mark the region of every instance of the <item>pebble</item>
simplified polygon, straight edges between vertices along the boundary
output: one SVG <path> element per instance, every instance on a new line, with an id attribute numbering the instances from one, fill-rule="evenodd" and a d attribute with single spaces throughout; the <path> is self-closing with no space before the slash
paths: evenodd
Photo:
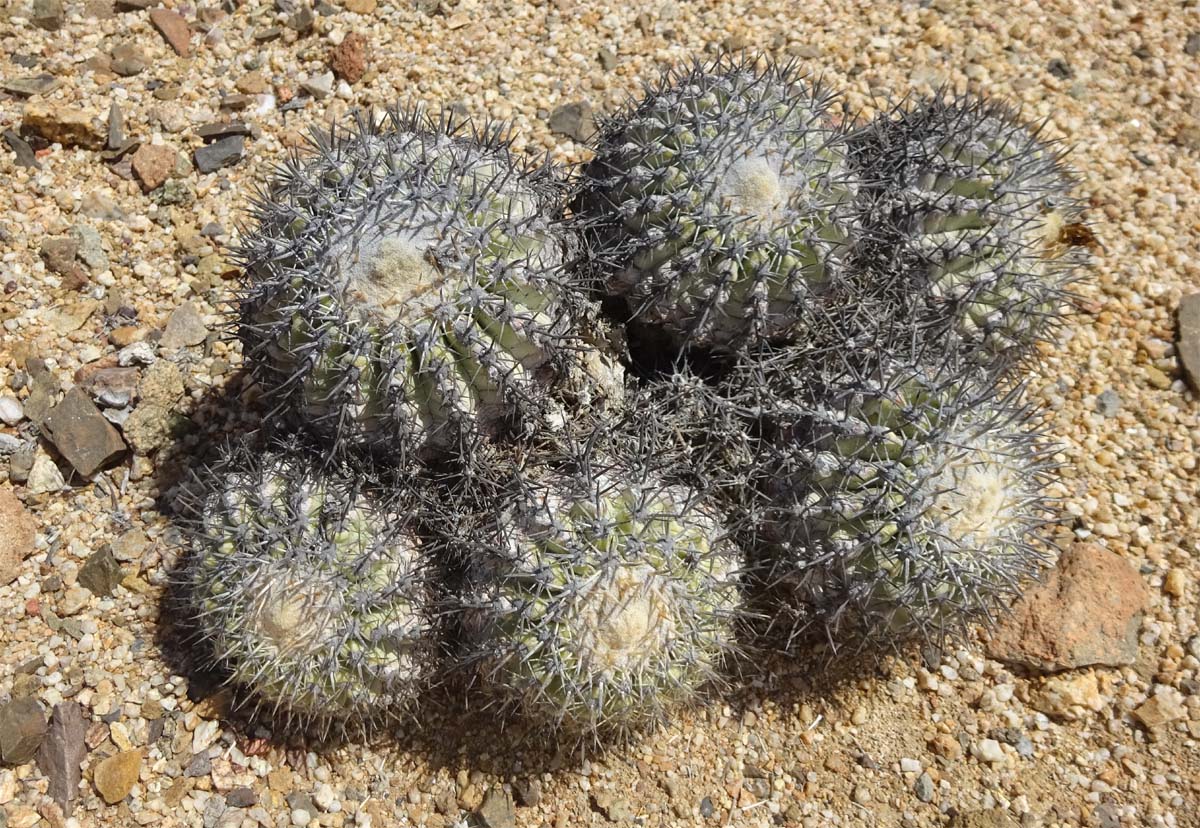
<path id="1" fill-rule="evenodd" d="M 65 147 L 77 147 L 96 150 L 102 149 L 106 138 L 106 132 L 99 128 L 100 119 L 91 111 L 79 109 L 60 103 L 31 103 L 26 104 L 22 114 L 22 127 L 54 143 L 58 143 Z"/>
<path id="2" fill-rule="evenodd" d="M 908 758 L 901 758 L 900 763 L 901 771 L 905 773 L 919 773 L 922 768 L 921 762 L 919 760 Z"/>
<path id="3" fill-rule="evenodd" d="M 220 738 L 220 723 L 215 720 L 207 720 L 198 724 L 193 734 L 192 745 L 192 750 L 193 754 L 199 754 L 203 752 Z"/>
<path id="4" fill-rule="evenodd" d="M 33 0 L 30 18 L 37 26 L 48 31 L 58 31 L 62 26 L 64 18 L 64 12 L 62 0 Z"/>
<path id="5" fill-rule="evenodd" d="M 138 341 L 120 349 L 118 353 L 118 365 L 124 367 L 135 365 L 150 365 L 155 363 L 157 359 L 154 345 L 145 341 Z"/>
<path id="6" fill-rule="evenodd" d="M 91 554 L 78 572 L 78 582 L 94 594 L 100 597 L 106 597 L 113 594 L 123 577 L 123 573 L 110 548 L 107 544 Z"/>
<path id="7" fill-rule="evenodd" d="M 583 142 L 588 140 L 595 134 L 595 122 L 590 102 L 583 100 L 562 105 L 553 110 L 548 120 L 548 125 L 552 132 L 563 135 L 577 141 Z"/>
<path id="8" fill-rule="evenodd" d="M 37 523 L 34 518 L 10 489 L 4 488 L 0 490 L 0 587 L 7 585 L 16 579 L 21 573 L 23 561 L 33 553 L 36 540 Z"/>
<path id="9" fill-rule="evenodd" d="M 10 765 L 22 765 L 32 761 L 44 739 L 47 729 L 47 721 L 41 706 L 35 698 L 24 697 L 15 699 L 0 706 L 0 762 Z"/>
<path id="10" fill-rule="evenodd" d="M 43 74 L 37 76 L 11 79 L 0 82 L 0 89 L 13 94 L 28 97 L 47 94 L 57 88 L 61 82 L 52 75 Z"/>
<path id="11" fill-rule="evenodd" d="M 235 121 L 231 122 L 216 122 L 203 125 L 196 130 L 196 134 L 206 142 L 210 142 L 233 136 L 249 136 L 252 132 L 251 128 L 244 122 Z"/>
<path id="12" fill-rule="evenodd" d="M 522 807 L 535 807 L 540 803 L 542 794 L 540 781 L 532 777 L 525 777 L 513 781 L 513 789 L 516 796 L 516 800 Z"/>
<path id="13" fill-rule="evenodd" d="M 203 343 L 208 334 L 208 330 L 195 305 L 186 301 L 173 311 L 166 325 L 159 343 L 161 348 L 171 351 L 184 347 L 194 346 Z M 178 395 L 173 395 L 170 402 L 174 402 Z M 227 139 L 240 142 L 241 138 Z M 217 146 L 224 142 L 218 142 L 211 146 Z"/>
<path id="14" fill-rule="evenodd" d="M 356 32 L 347 35 L 342 41 L 330 51 L 328 58 L 329 65 L 334 74 L 352 84 L 357 83 L 366 72 L 368 44 L 364 36 Z"/>
<path id="15" fill-rule="evenodd" d="M 1099 685 L 1095 673 L 1089 671 L 1083 674 L 1058 676 L 1046 679 L 1040 688 L 1031 695 L 1030 704 L 1035 709 L 1049 716 L 1068 721 L 1082 718 L 1090 711 L 1095 712 L 1103 709 L 1108 700 L 1099 692 Z"/>
<path id="16" fill-rule="evenodd" d="M 611 49 L 607 47 L 602 47 L 597 54 L 597 58 L 602 68 L 606 71 L 611 71 L 616 68 L 618 61 L 617 54 Z"/>
<path id="17" fill-rule="evenodd" d="M 174 149 L 165 145 L 142 144 L 132 156 L 132 168 L 134 173 L 140 181 L 144 191 L 149 192 L 158 188 L 173 174 L 175 167 L 177 154 Z"/>
<path id="18" fill-rule="evenodd" d="M 111 52 L 111 68 L 117 74 L 123 77 L 131 77 L 142 73 L 148 67 L 144 51 L 135 43 L 127 41 L 117 45 Z M 109 148 L 114 148 L 110 141 Z"/>
<path id="19" fill-rule="evenodd" d="M 332 94 L 335 78 L 333 72 L 327 72 L 323 74 L 309 79 L 300 83 L 301 88 L 308 92 L 312 97 L 318 100 L 322 100 L 328 97 Z"/>
<path id="20" fill-rule="evenodd" d="M 1187 710 L 1184 705 L 1182 696 L 1175 688 L 1163 687 L 1153 696 L 1133 711 L 1138 720 L 1149 729 L 1156 729 L 1170 722 L 1186 718 Z"/>
<path id="21" fill-rule="evenodd" d="M 301 809 L 293 809 L 290 814 L 291 824 L 300 828 L 306 826 L 311 822 L 312 816 L 309 811 Z"/>
<path id="22" fill-rule="evenodd" d="M 53 408 L 46 420 L 44 428 L 56 448 L 81 476 L 88 478 L 124 455 L 127 447 L 119 432 L 107 421 L 81 387 L 75 386 L 66 394 L 61 402 Z"/>
<path id="23" fill-rule="evenodd" d="M 35 495 L 52 493 L 61 491 L 66 485 L 64 476 L 51 457 L 39 448 L 33 458 L 32 466 L 29 470 L 26 482 L 28 492 Z"/>
<path id="24" fill-rule="evenodd" d="M 1122 400 L 1118 393 L 1110 388 L 1097 395 L 1095 406 L 1095 410 L 1104 417 L 1110 418 L 1118 414 L 1122 405 Z"/>
<path id="25" fill-rule="evenodd" d="M 1194 57 L 1200 54 L 1200 32 L 1192 32 L 1187 37 L 1183 50 L 1186 55 Z"/>
<path id="26" fill-rule="evenodd" d="M 1187 295 L 1181 299 L 1177 314 L 1178 341 L 1176 347 L 1178 358 L 1185 377 L 1193 390 L 1200 392 L 1200 293 Z"/>
<path id="27" fill-rule="evenodd" d="M 244 152 L 244 137 L 236 135 L 220 139 L 210 144 L 195 149 L 194 154 L 195 164 L 200 173 L 205 174 L 210 173 L 227 166 L 232 166 L 242 159 Z"/>
<path id="28" fill-rule="evenodd" d="M 122 408 L 130 404 L 136 393 L 140 369 L 115 367 L 99 369 L 80 380 L 80 386 L 86 389 L 100 405 L 112 408 Z M 135 327 L 129 329 L 136 331 Z"/>
<path id="29" fill-rule="evenodd" d="M 998 741 L 994 739 L 981 739 L 972 746 L 971 753 L 979 760 L 994 764 L 1004 761 L 1005 757 L 1004 753 Z"/>
<path id="30" fill-rule="evenodd" d="M 257 804 L 258 798 L 254 791 L 247 787 L 240 787 L 230 790 L 226 795 L 226 804 L 231 807 L 242 808 L 250 808 Z"/>
<path id="31" fill-rule="evenodd" d="M 1119 666 L 1133 663 L 1137 658 L 1139 628 L 1149 603 L 1149 592 L 1139 574 L 1120 556 L 1098 545 L 1079 543 L 1063 552 L 1057 565 L 1041 583 L 1029 589 L 1015 605 L 1012 612 L 998 623 L 988 642 L 988 654 L 997 660 L 1035 670 L 1051 672 L 1093 665 Z"/>
<path id="32" fill-rule="evenodd" d="M 915 781 L 913 790 L 916 797 L 922 802 L 928 803 L 932 801 L 935 789 L 932 779 L 928 773 L 921 773 L 919 777 Z"/>
<path id="33" fill-rule="evenodd" d="M 478 819 L 484 828 L 515 828 L 515 814 L 512 796 L 502 787 L 494 786 L 488 790 L 477 813 Z"/>
<path id="34" fill-rule="evenodd" d="M 102 761 L 95 768 L 93 779 L 96 789 L 108 804 L 115 804 L 128 796 L 139 776 L 144 755 L 140 749 L 121 752 Z"/>
<path id="35" fill-rule="evenodd" d="M 104 250 L 102 238 L 95 229 L 85 224 L 77 223 L 69 230 L 69 237 L 77 243 L 76 257 L 86 265 L 93 274 L 109 269 L 109 260 Z"/>
<path id="36" fill-rule="evenodd" d="M 188 57 L 190 52 L 190 40 L 191 32 L 187 23 L 179 13 L 162 7 L 150 10 L 150 20 L 173 50 L 181 57 Z"/>
<path id="37" fill-rule="evenodd" d="M 5 142 L 14 153 L 14 161 L 17 166 L 39 170 L 41 166 L 30 144 L 11 129 L 7 129 L 2 133 Z"/>
<path id="38" fill-rule="evenodd" d="M 79 703 L 67 701 L 55 705 L 45 737 L 37 754 L 37 765 L 48 780 L 47 795 L 59 805 L 66 817 L 71 815 L 82 775 L 81 766 L 87 752 L 85 737 L 87 729 Z"/>

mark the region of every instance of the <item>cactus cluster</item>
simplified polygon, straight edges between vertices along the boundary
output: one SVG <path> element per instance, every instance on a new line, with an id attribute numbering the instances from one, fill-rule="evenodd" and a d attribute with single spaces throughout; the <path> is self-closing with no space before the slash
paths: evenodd
<path id="1" fill-rule="evenodd" d="M 593 159 L 572 175 L 518 158 L 500 132 L 415 113 L 358 114 L 349 129 L 315 134 L 310 152 L 284 163 L 255 200 L 239 252 L 245 275 L 234 320 L 249 372 L 273 411 L 254 450 L 235 443 L 206 475 L 207 493 L 187 527 L 193 550 L 182 573 L 195 626 L 220 665 L 267 708 L 306 723 L 389 720 L 432 683 L 463 679 L 480 698 L 566 739 L 621 738 L 655 726 L 720 682 L 727 656 L 761 646 L 801 655 L 813 639 L 885 647 L 939 639 L 992 616 L 1052 557 L 1049 449 L 1014 372 L 1053 331 L 1080 260 L 1081 214 L 1059 151 L 1000 104 L 945 94 L 913 101 L 860 126 L 849 122 L 835 96 L 788 65 L 724 58 L 673 71 L 602 125 Z"/>

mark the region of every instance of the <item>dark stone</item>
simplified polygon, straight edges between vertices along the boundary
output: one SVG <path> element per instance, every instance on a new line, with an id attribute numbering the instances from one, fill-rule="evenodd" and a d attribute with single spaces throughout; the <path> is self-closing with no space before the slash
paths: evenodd
<path id="1" fill-rule="evenodd" d="M 206 751 L 202 753 L 194 755 L 192 759 L 184 771 L 184 776 L 190 778 L 196 778 L 206 776 L 210 773 L 212 768 L 211 759 Z"/>
<path id="2" fill-rule="evenodd" d="M 81 765 L 87 753 L 85 738 L 87 728 L 82 709 L 78 703 L 68 701 L 55 705 L 46 736 L 37 754 L 37 765 L 49 781 L 47 793 L 62 809 L 64 816 L 71 815 L 81 779 Z"/>
<path id="3" fill-rule="evenodd" d="M 78 575 L 78 582 L 97 596 L 104 597 L 111 595 L 119 584 L 124 575 L 110 548 L 106 545 L 92 554 L 80 569 Z"/>
<path id="4" fill-rule="evenodd" d="M 494 786 L 486 794 L 484 800 L 477 813 L 480 823 L 487 828 L 515 828 L 515 813 L 512 797 L 502 787 Z"/>
<path id="5" fill-rule="evenodd" d="M 44 425 L 45 430 L 57 449 L 82 477 L 89 477 L 124 454 L 127 447 L 120 434 L 103 416 L 82 388 L 73 387 L 50 413 Z"/>
<path id="6" fill-rule="evenodd" d="M 120 148 L 125 142 L 124 123 L 123 114 L 118 104 L 114 101 L 111 105 L 109 110 L 107 122 L 107 149 L 111 151 Z"/>
<path id="7" fill-rule="evenodd" d="M 1059 58 L 1054 58 L 1048 64 L 1048 70 L 1051 74 L 1060 79 L 1070 79 L 1073 75 L 1073 71 L 1069 64 L 1064 60 Z"/>
<path id="8" fill-rule="evenodd" d="M 61 81 L 50 74 L 42 74 L 33 77 L 19 78 L 0 82 L 0 88 L 10 93 L 25 97 L 40 95 L 52 91 L 60 85 Z"/>
<path id="9" fill-rule="evenodd" d="M 701 816 L 705 818 L 711 818 L 715 811 L 713 803 L 710 797 L 707 796 L 702 798 L 699 804 L 699 811 Z"/>
<path id="10" fill-rule="evenodd" d="M 1179 361 L 1185 377 L 1193 390 L 1200 392 L 1200 293 L 1182 297 L 1177 313 L 1177 350 Z"/>
<path id="11" fill-rule="evenodd" d="M 513 782 L 512 786 L 518 803 L 524 807 L 536 807 L 541 800 L 541 786 L 540 781 L 535 778 L 522 778 Z"/>
<path id="12" fill-rule="evenodd" d="M 257 796 L 250 788 L 244 787 L 239 787 L 229 791 L 226 796 L 226 803 L 229 807 L 244 808 L 253 807 L 258 801 Z"/>
<path id="13" fill-rule="evenodd" d="M 253 35 L 253 40 L 258 43 L 265 43 L 273 41 L 279 38 L 282 34 L 282 28 L 275 26 L 264 28 L 256 30 Z"/>
<path id="14" fill-rule="evenodd" d="M 227 123 L 212 123 L 204 125 L 196 130 L 196 134 L 207 143 L 234 136 L 249 136 L 252 132 L 247 124 L 240 122 L 229 122 Z"/>
<path id="15" fill-rule="evenodd" d="M 61 0 L 34 0 L 31 11 L 30 18 L 37 26 L 49 31 L 56 31 L 61 28 L 64 18 L 63 6 Z"/>
<path id="16" fill-rule="evenodd" d="M 298 10 L 287 19 L 287 26 L 297 32 L 302 33 L 308 33 L 313 27 L 315 21 L 315 17 L 311 8 L 304 6 Z"/>
<path id="17" fill-rule="evenodd" d="M 1200 32 L 1192 32 L 1187 38 L 1184 47 L 1184 53 L 1189 56 L 1195 56 L 1200 53 Z"/>
<path id="18" fill-rule="evenodd" d="M 595 132 L 595 123 L 590 102 L 585 100 L 566 104 L 558 107 L 551 113 L 548 124 L 552 132 L 563 135 L 578 141 L 588 141 Z"/>
<path id="19" fill-rule="evenodd" d="M 219 105 L 221 109 L 229 111 L 239 111 L 245 109 L 253 103 L 252 97 L 244 94 L 233 94 L 222 97 Z"/>
<path id="20" fill-rule="evenodd" d="M 47 728 L 46 718 L 41 706 L 36 699 L 29 697 L 15 699 L 0 707 L 0 762 L 11 765 L 21 765 L 31 761 L 36 754 L 45 736 Z"/>
<path id="21" fill-rule="evenodd" d="M 15 154 L 15 162 L 17 166 L 40 169 L 40 165 L 30 144 L 22 138 L 11 128 L 3 132 L 4 141 Z"/>

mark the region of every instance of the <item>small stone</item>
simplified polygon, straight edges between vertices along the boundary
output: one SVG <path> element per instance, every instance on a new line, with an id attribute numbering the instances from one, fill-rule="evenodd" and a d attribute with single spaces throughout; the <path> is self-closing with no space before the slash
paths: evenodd
<path id="1" fill-rule="evenodd" d="M 282 36 L 282 29 L 277 26 L 272 26 L 256 29 L 253 34 L 253 40 L 258 43 L 267 43 L 276 40 Z"/>
<path id="2" fill-rule="evenodd" d="M 1183 50 L 1186 55 L 1194 57 L 1200 53 L 1200 32 L 1192 32 L 1187 37 Z"/>
<path id="3" fill-rule="evenodd" d="M 701 799 L 698 807 L 700 815 L 704 818 L 711 818 L 715 812 L 715 808 L 713 803 L 711 797 L 706 796 Z"/>
<path id="4" fill-rule="evenodd" d="M 118 536 L 111 544 L 113 555 L 116 560 L 127 562 L 140 560 L 149 542 L 145 532 L 139 528 L 132 528 Z"/>
<path id="5" fill-rule="evenodd" d="M 33 0 L 30 18 L 38 27 L 50 31 L 57 31 L 61 28 L 64 18 L 63 4 L 61 0 Z"/>
<path id="6" fill-rule="evenodd" d="M 14 130 L 8 129 L 3 132 L 4 141 L 14 153 L 14 161 L 17 166 L 35 169 L 40 169 L 40 165 L 30 144 L 19 136 Z"/>
<path id="7" fill-rule="evenodd" d="M 135 396 L 140 371 L 135 368 L 117 368 L 100 369 L 86 377 L 80 384 L 100 405 L 111 408 L 122 408 L 130 404 Z"/>
<path id="8" fill-rule="evenodd" d="M 128 795 L 137 781 L 140 773 L 143 757 L 141 749 L 121 752 L 104 760 L 95 768 L 93 780 L 97 790 L 106 802 L 111 805 L 121 801 Z"/>
<path id="9" fill-rule="evenodd" d="M 33 760 L 46 734 L 47 722 L 40 704 L 33 698 L 15 698 L 7 704 L 0 705 L 0 762 L 10 765 L 23 765 Z"/>
<path id="10" fill-rule="evenodd" d="M 987 762 L 993 764 L 1003 762 L 1005 758 L 1004 753 L 998 741 L 994 739 L 981 739 L 972 746 L 972 753 L 978 760 Z"/>
<path id="11" fill-rule="evenodd" d="M 231 166 L 239 162 L 244 154 L 244 138 L 240 136 L 230 136 L 198 148 L 194 152 L 195 164 L 200 173 L 205 174 L 210 173 L 227 166 Z"/>
<path id="12" fill-rule="evenodd" d="M 1089 711 L 1097 712 L 1103 709 L 1108 700 L 1100 693 L 1096 675 L 1092 671 L 1078 675 L 1066 675 L 1052 677 L 1044 681 L 1042 685 L 1032 696 L 1030 702 L 1031 706 L 1048 716 L 1066 720 L 1075 720 L 1084 717 Z"/>
<path id="13" fill-rule="evenodd" d="M 327 72 L 323 74 L 301 82 L 301 88 L 308 92 L 312 97 L 318 100 L 322 100 L 332 94 L 335 78 L 333 72 Z"/>
<path id="14" fill-rule="evenodd" d="M 1048 62 L 1047 68 L 1050 73 L 1060 79 L 1070 79 L 1073 75 L 1073 71 L 1069 64 L 1064 60 L 1060 58 L 1054 58 Z"/>
<path id="15" fill-rule="evenodd" d="M 220 738 L 220 723 L 214 719 L 200 722 L 193 733 L 192 746 L 192 750 L 193 754 L 199 754 L 203 752 Z"/>
<path id="16" fill-rule="evenodd" d="M 65 816 L 71 816 L 81 777 L 81 765 L 87 753 L 85 738 L 87 730 L 80 705 L 74 702 L 61 702 L 54 707 L 46 734 L 37 754 L 37 765 L 49 782 L 47 793 L 61 808 Z"/>
<path id="17" fill-rule="evenodd" d="M 1003 811 L 997 810 L 990 811 L 958 812 L 949 823 L 949 828 L 1017 828 L 1017 823 L 1007 816 Z"/>
<path id="18" fill-rule="evenodd" d="M 264 75 L 258 71 L 253 71 L 245 74 L 240 77 L 235 84 L 235 89 L 239 92 L 244 94 L 255 95 L 264 94 L 270 90 L 270 85 Z"/>
<path id="19" fill-rule="evenodd" d="M 69 237 L 75 241 L 77 245 L 76 257 L 86 265 L 92 273 L 99 273 L 109 268 L 109 262 L 105 252 L 100 234 L 93 228 L 85 224 L 74 224 L 69 233 Z"/>
<path id="20" fill-rule="evenodd" d="M 345 9 L 350 12 L 363 15 L 369 15 L 374 13 L 378 4 L 377 0 L 345 0 L 344 5 Z"/>
<path id="21" fill-rule="evenodd" d="M 9 488 L 0 489 L 0 586 L 4 586 L 14 581 L 20 574 L 23 561 L 33 553 L 36 540 L 36 521 Z"/>
<path id="22" fill-rule="evenodd" d="M 14 396 L 10 394 L 0 395 L 0 422 L 10 426 L 14 426 L 21 422 L 24 418 L 24 412 L 23 407 L 18 399 Z"/>
<path id="23" fill-rule="evenodd" d="M 25 97 L 47 94 L 57 88 L 62 81 L 49 74 L 42 74 L 36 76 L 12 79 L 0 82 L 0 89 L 13 94 Z"/>
<path id="24" fill-rule="evenodd" d="M 513 789 L 518 803 L 524 807 L 535 807 L 541 802 L 541 784 L 538 779 L 531 777 L 524 777 L 513 782 Z"/>
<path id="25" fill-rule="evenodd" d="M 147 68 L 147 61 L 144 51 L 135 43 L 126 41 L 114 47 L 111 53 L 111 69 L 118 75 L 124 77 L 130 77 L 138 75 Z M 110 142 L 110 148 L 114 148 Z"/>
<path id="26" fill-rule="evenodd" d="M 112 594 L 123 578 L 123 573 L 109 546 L 104 546 L 91 554 L 78 573 L 78 582 L 99 597 L 105 597 Z"/>
<path id="27" fill-rule="evenodd" d="M 581 142 L 589 140 L 595 132 L 595 122 L 590 102 L 583 100 L 559 106 L 551 113 L 548 124 L 551 131 Z"/>
<path id="28" fill-rule="evenodd" d="M 1115 416 L 1120 410 L 1123 402 L 1117 392 L 1110 388 L 1102 392 L 1096 397 L 1095 409 L 1098 413 L 1107 418 Z"/>
<path id="29" fill-rule="evenodd" d="M 311 812 L 303 809 L 293 809 L 290 813 L 290 818 L 292 825 L 298 828 L 302 828 L 310 823 L 312 819 Z"/>
<path id="30" fill-rule="evenodd" d="M 39 449 L 34 457 L 32 465 L 29 471 L 26 485 L 29 493 L 35 495 L 59 492 L 65 487 L 65 480 L 61 471 L 52 459 L 44 452 Z"/>
<path id="31" fill-rule="evenodd" d="M 914 784 L 914 793 L 921 802 L 928 803 L 932 801 L 934 794 L 934 785 L 932 779 L 928 773 L 921 773 Z"/>
<path id="32" fill-rule="evenodd" d="M 246 123 L 234 121 L 235 122 L 219 122 L 206 124 L 196 129 L 196 134 L 207 143 L 234 136 L 251 136 L 251 128 Z"/>
<path id="33" fill-rule="evenodd" d="M 194 304 L 186 301 L 173 311 L 166 325 L 160 341 L 160 347 L 169 350 L 174 350 L 184 347 L 194 346 L 203 343 L 208 334 L 208 330 Z"/>
<path id="34" fill-rule="evenodd" d="M 76 386 L 69 391 L 58 405 L 50 413 L 44 425 L 50 439 L 61 454 L 82 477 L 89 477 L 121 456 L 128 449 L 119 433 L 103 416 L 82 388 Z"/>
<path id="35" fill-rule="evenodd" d="M 315 22 L 315 16 L 311 8 L 306 5 L 303 6 L 288 18 L 286 25 L 293 30 L 302 34 L 311 31 Z"/>
<path id="36" fill-rule="evenodd" d="M 106 137 L 105 132 L 98 127 L 99 119 L 90 111 L 78 109 L 59 103 L 26 103 L 22 116 L 22 127 L 53 143 L 58 143 L 65 147 L 76 147 L 98 150 L 103 148 Z"/>
<path id="37" fill-rule="evenodd" d="M 339 45 L 333 48 L 329 54 L 328 63 L 334 74 L 352 84 L 357 83 L 366 72 L 368 43 L 365 37 L 358 33 L 349 33 Z"/>
<path id="38" fill-rule="evenodd" d="M 999 622 L 988 643 L 988 655 L 998 660 L 1046 673 L 1092 665 L 1118 666 L 1131 664 L 1136 660 L 1141 619 L 1149 603 L 1149 592 L 1139 574 L 1120 556 L 1097 545 L 1079 543 L 1066 550 L 1053 570 L 1018 601 L 1010 614 Z"/>
<path id="39" fill-rule="evenodd" d="M 901 772 L 906 773 L 918 773 L 922 770 L 922 766 L 919 760 L 908 758 L 901 758 L 900 763 Z"/>
<path id="40" fill-rule="evenodd" d="M 597 58 L 602 68 L 606 71 L 611 71 L 616 68 L 618 61 L 616 53 L 611 49 L 607 47 L 602 47 L 598 53 Z"/>
<path id="41" fill-rule="evenodd" d="M 608 792 L 598 792 L 593 795 L 592 800 L 594 807 L 602 813 L 610 821 L 616 823 L 631 823 L 635 814 L 627 801 Z"/>
<path id="42" fill-rule="evenodd" d="M 144 191 L 149 192 L 161 186 L 173 173 L 177 154 L 175 150 L 165 145 L 142 144 L 132 157 L 132 167 L 133 171 L 140 181 Z"/>
<path id="43" fill-rule="evenodd" d="M 184 770 L 184 778 L 196 778 L 208 776 L 212 771 L 212 760 L 206 751 L 199 754 L 194 755 Z"/>
<path id="44" fill-rule="evenodd" d="M 502 787 L 494 786 L 487 793 L 477 813 L 479 820 L 485 828 L 515 828 L 515 813 L 512 798 Z"/>
<path id="45" fill-rule="evenodd" d="M 1194 391 L 1200 392 L 1200 293 L 1185 296 L 1181 299 L 1177 314 L 1178 338 L 1176 349 L 1179 361 L 1186 379 Z"/>
<path id="46" fill-rule="evenodd" d="M 226 795 L 226 804 L 231 807 L 242 808 L 250 808 L 257 804 L 258 798 L 254 791 L 246 787 L 240 787 L 230 790 Z"/>
<path id="47" fill-rule="evenodd" d="M 188 24 L 181 15 L 174 11 L 159 7 L 151 10 L 150 15 L 151 21 L 179 57 L 188 57 L 190 49 L 189 43 L 191 34 Z"/>
<path id="48" fill-rule="evenodd" d="M 1184 705 L 1182 696 L 1175 688 L 1164 687 L 1148 700 L 1133 711 L 1138 720 L 1149 729 L 1156 729 L 1167 723 L 1187 718 L 1187 710 Z"/>
<path id="49" fill-rule="evenodd" d="M 59 275 L 67 275 L 75 265 L 75 257 L 78 250 L 78 241 L 68 236 L 44 238 L 40 244 L 39 253 L 50 271 Z"/>
<path id="50" fill-rule="evenodd" d="M 1165 390 L 1170 388 L 1171 382 L 1170 377 L 1157 367 L 1152 365 L 1146 365 L 1143 369 L 1148 382 L 1153 387 L 1160 390 Z"/>

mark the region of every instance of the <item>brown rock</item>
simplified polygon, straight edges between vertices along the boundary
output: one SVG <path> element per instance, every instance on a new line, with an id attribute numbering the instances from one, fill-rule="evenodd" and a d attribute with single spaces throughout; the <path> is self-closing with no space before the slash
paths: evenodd
<path id="1" fill-rule="evenodd" d="M 81 147 L 87 149 L 103 149 L 106 137 L 106 131 L 100 127 L 100 118 L 90 111 L 72 108 L 56 103 L 31 102 L 25 106 L 22 117 L 23 128 L 32 132 L 51 142 L 60 144 L 65 147 Z"/>
<path id="2" fill-rule="evenodd" d="M 1156 694 L 1134 710 L 1134 715 L 1148 728 L 1154 729 L 1170 722 L 1179 720 L 1187 717 L 1187 711 L 1179 692 L 1171 688 L 1164 688 L 1162 692 Z"/>
<path id="3" fill-rule="evenodd" d="M 1046 673 L 1092 665 L 1118 666 L 1132 664 L 1137 657 L 1138 631 L 1150 594 L 1138 573 L 1121 557 L 1097 545 L 1080 543 L 1065 551 L 1058 563 L 1041 584 L 1034 586 L 1016 603 L 1011 614 L 1000 622 L 992 634 L 988 646 L 989 655 L 998 660 Z"/>
<path id="4" fill-rule="evenodd" d="M 0 586 L 7 585 L 16 579 L 20 573 L 21 563 L 33 552 L 36 539 L 36 523 L 33 517 L 9 489 L 0 489 Z"/>
<path id="5" fill-rule="evenodd" d="M 266 79 L 261 72 L 256 71 L 252 71 L 240 77 L 235 84 L 235 88 L 241 93 L 254 95 L 266 93 L 270 88 Z"/>
<path id="6" fill-rule="evenodd" d="M 44 712 L 35 698 L 17 698 L 6 704 L 0 706 L 0 759 L 4 764 L 15 765 L 25 764 L 33 759 L 45 736 L 47 725 Z"/>
<path id="7" fill-rule="evenodd" d="M 44 425 L 49 437 L 63 457 L 84 477 L 89 477 L 122 455 L 127 448 L 119 433 L 104 417 L 81 387 L 75 386 L 65 395 L 63 399 L 50 413 Z"/>
<path id="8" fill-rule="evenodd" d="M 347 11 L 358 14 L 367 15 L 374 13 L 378 4 L 378 0 L 345 0 L 344 6 Z"/>
<path id="9" fill-rule="evenodd" d="M 39 252 L 49 270 L 57 275 L 68 275 L 78 267 L 75 258 L 79 248 L 78 241 L 70 236 L 46 237 L 41 243 Z"/>
<path id="10" fill-rule="evenodd" d="M 368 42 L 362 34 L 352 33 L 347 35 L 339 45 L 331 50 L 329 57 L 329 64 L 334 73 L 351 84 L 356 83 L 365 74 L 368 56 Z"/>
<path id="11" fill-rule="evenodd" d="M 144 340 L 148 332 L 147 330 L 131 325 L 125 325 L 114 328 L 109 335 L 109 342 L 119 348 L 123 348 L 135 342 Z"/>
<path id="12" fill-rule="evenodd" d="M 62 702 L 54 707 L 47 733 L 37 754 L 37 765 L 49 781 L 47 793 L 62 809 L 65 817 L 71 814 L 81 778 L 81 765 L 87 753 L 85 738 L 87 729 L 80 704 L 73 702 Z"/>
<path id="13" fill-rule="evenodd" d="M 191 30 L 183 17 L 174 11 L 163 8 L 156 8 L 150 11 L 150 18 L 152 22 L 175 52 L 182 57 L 189 57 Z"/>
<path id="14" fill-rule="evenodd" d="M 1200 392 L 1200 293 L 1182 297 L 1177 313 L 1178 335 L 1177 350 L 1180 364 L 1186 378 L 1193 390 Z"/>
<path id="15" fill-rule="evenodd" d="M 127 796 L 138 779 L 143 759 L 142 750 L 126 750 L 104 760 L 95 768 L 93 780 L 97 790 L 108 804 L 116 804 Z"/>
<path id="16" fill-rule="evenodd" d="M 170 177 L 174 169 L 176 161 L 176 152 L 170 147 L 163 145 L 142 144 L 132 157 L 132 169 L 142 183 L 143 189 L 147 192 L 157 189 Z"/>
<path id="17" fill-rule="evenodd" d="M 998 810 L 990 811 L 958 812 L 949 824 L 951 828 L 1016 828 L 1017 823 L 1002 811 Z"/>

